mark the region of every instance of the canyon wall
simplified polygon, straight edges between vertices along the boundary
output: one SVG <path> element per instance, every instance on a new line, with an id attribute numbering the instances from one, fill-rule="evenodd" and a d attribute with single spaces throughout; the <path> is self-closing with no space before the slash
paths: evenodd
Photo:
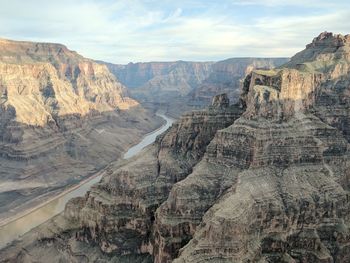
<path id="1" fill-rule="evenodd" d="M 39 203 L 43 200 L 90 175 L 110 162 L 120 157 L 125 150 L 145 133 L 160 125 L 159 121 L 141 107 L 137 101 L 128 97 L 125 88 L 106 67 L 87 59 L 59 44 L 23 42 L 0 39 L 0 46 L 0 173 L 0 217 L 1 221 Z"/>
<path id="2" fill-rule="evenodd" d="M 190 99 L 189 102 L 192 105 L 208 105 L 210 102 L 212 97 L 221 93 L 226 93 L 231 101 L 231 102 L 235 102 L 239 99 L 241 82 L 253 69 L 271 69 L 280 66 L 290 60 L 286 58 L 232 58 L 217 62 L 212 66 L 212 70 L 208 77 L 189 94 Z"/>
<path id="3" fill-rule="evenodd" d="M 350 208 L 349 101 L 350 37 L 325 32 L 316 37 L 303 51 L 297 54 L 283 67 L 267 70 L 253 69 L 241 83 L 241 92 L 238 104 L 230 105 L 228 96 L 223 94 L 215 97 L 208 109 L 186 114 L 153 144 L 131 159 L 113 163 L 105 169 L 102 181 L 93 187 L 85 197 L 71 200 L 67 205 L 64 214 L 30 232 L 19 242 L 0 252 L 6 262 L 26 262 L 37 261 L 49 254 L 54 256 L 54 262 L 61 260 L 77 262 L 85 252 L 85 262 L 113 260 L 117 262 L 192 262 L 299 262 L 349 262 L 350 248 Z"/>
<path id="4" fill-rule="evenodd" d="M 213 96 L 227 92 L 232 103 L 238 100 L 239 94 L 240 81 L 255 68 L 261 68 L 270 69 L 281 65 L 287 62 L 288 58 L 233 58 L 217 62 L 189 62 L 185 61 L 167 62 L 131 63 L 124 65 L 106 64 L 119 80 L 130 89 L 131 95 L 140 101 L 144 106 L 153 108 L 155 107 L 164 109 L 171 115 L 177 117 L 186 111 L 204 108 L 209 105 Z"/>

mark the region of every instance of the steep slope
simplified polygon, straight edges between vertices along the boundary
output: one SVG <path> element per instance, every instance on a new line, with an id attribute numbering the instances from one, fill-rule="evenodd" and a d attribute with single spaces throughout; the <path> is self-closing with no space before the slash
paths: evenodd
<path id="1" fill-rule="evenodd" d="M 161 91 L 176 91 L 183 95 L 190 90 L 207 77 L 213 63 L 214 62 L 198 62 L 177 61 L 173 62 L 159 62 L 137 63 L 130 63 L 126 65 L 121 65 L 107 64 L 112 73 L 116 75 L 121 82 L 131 89 L 147 89 L 147 92 L 152 94 Z"/>
<path id="2" fill-rule="evenodd" d="M 128 146 L 136 141 L 143 134 L 160 124 L 134 100 L 125 95 L 125 89 L 108 70 L 106 66 L 98 64 L 91 60 L 85 58 L 59 44 L 23 42 L 0 39 L 0 168 L 0 219 L 2 220 L 38 203 L 49 195 L 56 194 L 67 186 L 76 183 L 118 157 Z"/>
<path id="3" fill-rule="evenodd" d="M 243 81 L 239 105 L 229 106 L 229 98 L 224 95 L 216 96 L 208 110 L 186 114 L 154 144 L 131 160 L 114 163 L 105 170 L 103 180 L 92 188 L 85 198 L 73 199 L 66 207 L 65 214 L 31 232 L 21 241 L 0 252 L 6 262 L 26 262 L 39 261 L 47 255 L 53 256 L 53 262 L 65 261 L 78 262 L 86 252 L 85 262 L 113 260 L 117 262 L 284 262 L 350 262 L 350 202 L 349 107 L 350 91 L 350 36 L 334 35 L 330 33 L 322 33 L 300 53 L 293 57 L 287 65 L 273 70 L 253 70 Z"/>
<path id="4" fill-rule="evenodd" d="M 189 94 L 190 99 L 189 103 L 192 105 L 197 105 L 199 106 L 208 105 L 212 97 L 218 94 L 223 93 L 228 94 L 230 100 L 233 102 L 237 101 L 239 97 L 241 81 L 247 75 L 254 69 L 269 69 L 277 67 L 287 62 L 290 59 L 284 58 L 231 58 L 229 59 L 217 62 L 212 66 L 210 75 Z"/>
<path id="5" fill-rule="evenodd" d="M 119 80 L 130 89 L 131 95 L 142 103 L 145 107 L 165 109 L 170 115 L 177 117 L 182 113 L 192 108 L 187 105 L 187 95 L 205 79 L 209 76 L 213 62 L 200 62 L 177 61 L 173 62 L 159 62 L 137 63 L 130 63 L 126 65 L 116 65 L 108 63 L 106 64 Z"/>
<path id="6" fill-rule="evenodd" d="M 203 155 L 206 147 L 215 134 L 217 130 L 229 126 L 241 113 L 237 107 L 230 106 L 226 95 L 220 95 L 213 100 L 213 106 L 206 110 L 189 113 L 183 116 L 163 135 L 157 138 L 156 142 L 134 158 L 113 163 L 103 170 L 104 176 L 100 183 L 94 186 L 88 194 L 83 198 L 72 199 L 67 205 L 65 211 L 65 219 L 59 218 L 26 235 L 23 242 L 18 246 L 24 246 L 31 250 L 29 260 L 38 260 L 45 255 L 45 247 L 50 243 L 53 248 L 53 253 L 58 259 L 71 261 L 78 260 L 77 254 L 86 253 L 86 242 L 97 245 L 103 252 L 122 260 L 125 255 L 133 255 L 133 262 L 149 261 L 151 258 L 153 243 L 152 231 L 155 211 L 160 204 L 165 201 L 173 184 L 183 179 L 191 172 L 194 165 L 199 162 Z M 13 245 L 7 251 L 0 253 L 6 258 L 22 261 L 17 245 Z M 60 247 L 67 242 L 78 250 L 72 253 L 65 251 L 61 253 Z M 44 240 L 37 241 L 37 230 L 40 236 L 45 236 Z M 51 235 L 55 237 L 46 239 L 46 237 Z M 56 228 L 53 232 L 47 229 Z M 98 257 L 103 258 L 100 254 Z"/>
<path id="7" fill-rule="evenodd" d="M 239 92 L 240 82 L 253 68 L 273 68 L 287 62 L 288 58 L 234 58 L 214 63 L 215 62 L 187 62 L 183 61 L 171 62 L 130 63 L 127 65 L 117 65 L 106 63 L 109 68 L 125 86 L 130 87 L 132 96 L 141 101 L 143 105 L 150 107 L 161 107 L 167 110 L 170 115 L 177 116 L 188 110 L 199 108 L 204 108 L 209 105 L 213 96 L 224 93 L 228 94 L 232 102 L 237 101 L 239 97 Z"/>
<path id="8" fill-rule="evenodd" d="M 184 202 L 184 195 L 178 196 L 194 183 L 203 181 L 200 174 L 192 174 L 173 188 L 166 203 L 159 209 L 156 220 L 163 229 L 174 229 L 174 224 L 170 226 L 164 219 L 175 213 L 181 217 L 175 220 L 193 231 L 186 232 L 185 238 L 192 239 L 177 255 L 172 249 L 173 257 L 179 256 L 176 262 L 348 262 L 350 246 L 349 223 L 349 145 L 347 124 L 350 117 L 348 110 L 349 88 L 349 36 L 334 35 L 330 33 L 324 33 L 319 36 L 302 52 L 293 57 L 287 67 L 274 71 L 255 71 L 246 78 L 243 89 L 242 102 L 247 107 L 245 113 L 231 126 L 219 132 L 209 146 L 202 165 L 218 164 L 222 166 L 219 171 L 230 167 L 231 182 L 223 193 L 206 201 L 204 208 L 202 202 Z M 191 196 L 201 196 L 203 192 L 216 190 L 208 188 L 212 178 L 207 185 L 192 192 Z M 157 262 L 169 258 L 168 253 L 164 253 L 164 249 L 160 249 L 157 255 Z M 195 211 L 200 220 L 187 219 L 189 215 L 184 215 L 182 211 Z M 165 234 L 157 243 L 168 237 L 172 244 L 178 235 Z M 177 199 L 183 200 L 179 206 Z"/>

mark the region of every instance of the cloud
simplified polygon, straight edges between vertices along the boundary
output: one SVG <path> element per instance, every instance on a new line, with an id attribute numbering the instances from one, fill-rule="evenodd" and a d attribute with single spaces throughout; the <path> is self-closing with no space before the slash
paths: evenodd
<path id="1" fill-rule="evenodd" d="M 311 7 L 330 7 L 335 5 L 340 2 L 344 1 L 337 1 L 333 2 L 325 0 L 307 0 L 309 1 L 301 0 L 263 0 L 265 1 L 257 0 L 233 0 L 231 4 L 238 5 L 247 5 L 266 6 L 270 7 L 283 6 L 287 7 L 285 6 L 292 7 L 290 6 Z M 346 0 L 344 2 L 345 3 Z"/>
<path id="2" fill-rule="evenodd" d="M 349 11 L 350 4 L 345 1 L 335 1 L 267 0 L 263 1 L 253 0 L 239 1 L 225 0 L 219 1 L 181 0 L 175 1 L 165 0 L 161 2 L 153 0 L 67 0 L 55 1 L 33 0 L 22 1 L 12 0 L 2 4 L 0 11 L 0 36 L 8 38 L 62 43 L 88 57 L 118 63 L 126 63 L 130 61 L 179 60 L 218 60 L 231 57 L 248 56 L 290 56 L 300 50 L 318 34 L 324 30 L 345 33 L 350 28 Z"/>

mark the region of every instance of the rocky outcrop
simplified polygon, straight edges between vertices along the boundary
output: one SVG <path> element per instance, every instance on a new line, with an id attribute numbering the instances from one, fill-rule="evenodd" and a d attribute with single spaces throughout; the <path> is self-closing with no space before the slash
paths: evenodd
<path id="1" fill-rule="evenodd" d="M 173 184 L 183 179 L 192 172 L 192 168 L 203 156 L 206 146 L 214 136 L 217 130 L 229 126 L 239 115 L 239 110 L 234 108 L 226 109 L 214 107 L 210 110 L 194 112 L 184 115 L 179 121 L 174 124 L 166 134 L 158 138 L 156 144 L 150 147 L 140 155 L 128 161 L 121 162 L 111 165 L 100 183 L 92 188 L 90 192 L 83 200 L 83 206 L 81 206 L 82 199 L 74 200 L 66 207 L 65 214 L 68 218 L 78 220 L 82 229 L 77 234 L 79 240 L 87 240 L 91 239 L 98 243 L 102 250 L 108 253 L 128 254 L 147 253 L 152 254 L 153 246 L 152 231 L 155 211 L 160 204 L 165 201 Z"/>
<path id="2" fill-rule="evenodd" d="M 284 58 L 233 58 L 217 62 L 213 65 L 209 76 L 189 94 L 189 104 L 199 106 L 208 105 L 212 97 L 221 93 L 226 93 L 232 102 L 237 102 L 239 98 L 241 82 L 253 69 L 271 69 L 279 66 L 287 62 L 290 59 Z"/>
<path id="3" fill-rule="evenodd" d="M 236 262 L 347 262 L 350 247 L 349 222 L 348 176 L 349 164 L 349 143 L 344 128 L 324 117 L 324 112 L 329 113 L 333 111 L 321 103 L 324 91 L 337 96 L 334 88 L 338 80 L 332 77 L 339 66 L 339 57 L 347 57 L 346 47 L 336 55 L 332 45 L 345 37 L 329 34 L 321 34 L 306 50 L 292 58 L 287 67 L 274 71 L 255 71 L 246 78 L 243 88 L 242 101 L 246 108 L 244 114 L 232 126 L 220 131 L 209 145 L 205 156 L 198 166 L 209 166 L 216 165 L 215 170 L 220 171 L 230 168 L 229 184 L 223 193 L 204 202 L 192 200 L 188 202 L 184 201 L 183 189 L 195 189 L 190 183 L 202 181 L 202 174 L 194 173 L 173 187 L 168 199 L 157 212 L 156 222 L 170 233 L 159 237 L 160 242 L 166 238 L 179 242 L 178 236 L 173 234 L 176 229 L 187 230 L 186 234 L 179 235 L 184 241 L 191 240 L 181 249 L 179 254 L 174 253 L 176 249 L 171 250 L 172 255 L 160 248 L 158 255 L 158 262 L 179 256 L 174 262 L 201 262 L 205 261 Z M 213 178 L 203 187 L 198 189 L 192 196 L 203 196 L 207 192 L 215 193 L 216 187 L 210 188 L 216 181 L 224 182 L 228 180 L 217 172 L 218 177 Z M 165 219 L 172 218 L 175 212 L 177 221 L 170 226 Z M 326 60 L 328 65 L 327 70 L 323 71 L 316 67 L 324 64 Z M 312 61 L 308 61 L 307 54 L 312 54 Z M 305 64 L 300 64 L 302 55 L 305 59 Z M 350 86 L 341 86 L 345 91 Z M 342 120 L 350 118 L 344 114 Z M 338 114 L 336 109 L 333 116 Z"/>
<path id="4" fill-rule="evenodd" d="M 152 231 L 154 220 L 154 213 L 161 203 L 165 201 L 173 184 L 180 181 L 192 172 L 192 168 L 200 161 L 208 144 L 214 136 L 217 130 L 229 126 L 242 113 L 236 106 L 224 107 L 213 106 L 206 110 L 192 112 L 185 115 L 170 128 L 167 133 L 158 137 L 155 144 L 147 148 L 140 154 L 129 160 L 120 161 L 110 164 L 107 168 L 102 170 L 103 178 L 100 183 L 94 186 L 85 197 L 72 199 L 66 206 L 65 213 L 64 226 L 55 231 L 56 238 L 31 243 L 31 261 L 40 258 L 43 254 L 42 248 L 50 244 L 57 258 L 67 259 L 67 252 L 71 261 L 77 260 L 76 254 L 66 251 L 62 254 L 60 248 L 65 243 L 70 243 L 72 247 L 86 251 L 84 247 L 96 244 L 104 253 L 111 255 L 132 255 L 142 261 L 152 260 L 154 239 Z M 1 254 L 7 257 L 18 260 L 18 256 L 14 252 L 16 245 Z M 40 235 L 47 236 L 47 229 L 52 227 L 46 225 L 39 227 Z M 24 237 L 25 242 L 32 238 L 31 232 Z M 213 101 L 220 101 L 224 96 L 220 96 Z M 58 224 L 55 220 L 47 224 Z"/>
<path id="5" fill-rule="evenodd" d="M 160 124 L 134 100 L 127 96 L 125 88 L 108 70 L 106 66 L 87 59 L 59 44 L 23 42 L 4 40 L 0 40 L 0 170 L 0 223 L 4 219 L 37 204 L 41 201 L 88 176 L 120 156 L 125 149 L 148 131 Z"/>
<path id="6" fill-rule="evenodd" d="M 227 95 L 228 94 L 221 94 L 217 95 L 213 98 L 212 102 L 212 106 L 213 108 L 217 108 L 221 109 L 222 108 L 228 108 L 229 106 L 229 99 Z"/>
<path id="7" fill-rule="evenodd" d="M 315 114 L 324 121 L 342 131 L 348 141 L 350 138 L 350 125 L 348 117 L 350 112 L 348 107 L 349 103 L 349 91 L 350 81 L 349 77 L 350 67 L 350 36 L 336 35 L 328 32 L 324 32 L 314 39 L 311 44 L 307 45 L 306 49 L 296 54 L 286 66 L 297 69 L 301 72 L 312 72 L 322 74 L 323 80 L 318 89 L 318 93 L 315 99 L 316 100 L 313 106 L 315 110 Z"/>
<path id="8" fill-rule="evenodd" d="M 103 112 L 112 111 L 116 109 L 125 110 L 138 105 L 137 101 L 125 96 L 125 89 L 108 70 L 106 66 L 96 63 L 91 60 L 82 57 L 76 53 L 69 50 L 64 45 L 26 42 L 18 42 L 7 40 L 0 40 L 0 70 L 1 74 L 0 93 L 7 98 L 3 103 L 4 108 L 11 104 L 16 112 L 15 121 L 28 125 L 43 126 L 55 122 L 60 116 L 76 114 L 84 116 L 94 111 Z"/>

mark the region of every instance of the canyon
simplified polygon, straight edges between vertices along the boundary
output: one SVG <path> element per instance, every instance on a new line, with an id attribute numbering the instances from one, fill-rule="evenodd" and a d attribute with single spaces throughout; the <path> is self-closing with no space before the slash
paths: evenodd
<path id="1" fill-rule="evenodd" d="M 92 175 L 112 161 L 118 159 L 129 146 L 135 143 L 146 133 L 160 126 L 162 121 L 153 114 L 142 108 L 138 102 L 128 96 L 125 88 L 106 67 L 82 56 L 60 44 L 25 42 L 0 39 L 0 197 L 0 223 L 2 224 L 56 195 Z"/>
<path id="2" fill-rule="evenodd" d="M 179 118 L 184 112 L 196 109 L 201 109 L 209 106 L 213 96 L 224 93 L 228 93 L 229 99 L 233 102 L 239 98 L 240 80 L 255 68 L 264 69 L 268 69 L 276 67 L 288 62 L 289 58 L 232 58 L 216 62 L 196 62 L 186 61 L 162 62 L 130 63 L 126 65 L 121 65 L 105 63 L 110 70 L 123 84 L 129 88 L 130 94 L 148 108 L 162 108 L 167 114 Z"/>
<path id="3" fill-rule="evenodd" d="M 259 65 L 249 70 L 243 69 L 245 76 L 242 81 L 233 76 L 231 80 L 240 82 L 240 96 L 232 100 L 235 89 L 228 94 L 215 94 L 210 105 L 204 109 L 192 111 L 182 115 L 166 132 L 158 136 L 155 142 L 130 159 L 113 161 L 103 170 L 103 178 L 87 192 L 85 196 L 72 199 L 67 203 L 64 212 L 29 232 L 21 238 L 0 251 L 0 262 L 172 262 L 178 263 L 195 262 L 273 262 L 297 263 L 308 262 L 325 263 L 350 261 L 350 204 L 349 200 L 350 188 L 350 36 L 325 32 L 314 38 L 306 48 L 278 67 L 261 69 Z M 205 91 L 201 100 L 208 101 Z"/>

